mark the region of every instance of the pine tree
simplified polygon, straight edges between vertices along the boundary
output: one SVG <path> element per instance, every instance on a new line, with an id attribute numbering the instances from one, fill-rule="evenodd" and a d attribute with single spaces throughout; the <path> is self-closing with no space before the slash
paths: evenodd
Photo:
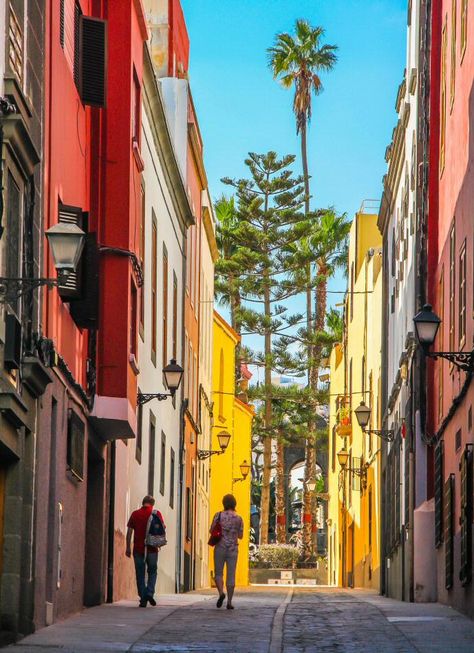
<path id="1" fill-rule="evenodd" d="M 279 158 L 275 152 L 264 154 L 250 153 L 245 162 L 250 172 L 249 178 L 236 180 L 225 178 L 223 182 L 233 187 L 236 195 L 236 220 L 232 227 L 232 238 L 236 249 L 230 260 L 222 264 L 220 270 L 221 278 L 238 285 L 240 305 L 235 308 L 235 318 L 242 331 L 261 336 L 264 341 L 264 352 L 256 354 L 253 361 L 264 368 L 264 384 L 259 389 L 259 397 L 264 405 L 262 436 L 263 442 L 263 463 L 261 505 L 260 543 L 268 542 L 273 423 L 272 418 L 272 371 L 283 370 L 296 371 L 294 359 L 278 345 L 278 339 L 302 319 L 301 315 L 289 315 L 283 302 L 298 291 L 284 282 L 284 277 L 288 264 L 290 244 L 299 241 L 308 231 L 308 223 L 304 220 L 302 210 L 305 198 L 302 177 L 294 177 L 291 168 L 296 157 L 289 155 Z"/>

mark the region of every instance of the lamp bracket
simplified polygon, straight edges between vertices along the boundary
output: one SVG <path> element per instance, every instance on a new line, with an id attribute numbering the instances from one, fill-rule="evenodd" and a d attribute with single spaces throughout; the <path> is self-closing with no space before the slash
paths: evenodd
<path id="1" fill-rule="evenodd" d="M 373 434 L 388 442 L 393 442 L 394 438 L 394 431 L 392 430 L 384 430 L 368 429 L 364 429 L 364 433 L 369 434 Z"/>
<path id="2" fill-rule="evenodd" d="M 219 455 L 223 454 L 226 450 L 198 450 L 197 452 L 198 458 L 199 460 L 203 460 L 208 458 L 212 456 L 213 455 Z"/>
<path id="3" fill-rule="evenodd" d="M 233 478 L 233 483 L 241 482 L 245 481 L 247 477 L 242 477 L 238 478 Z"/>
<path id="4" fill-rule="evenodd" d="M 474 350 L 470 352 L 433 352 L 425 351 L 427 356 L 434 359 L 441 358 L 445 359 L 449 361 L 461 370 L 469 373 L 474 371 Z"/>
<path id="5" fill-rule="evenodd" d="M 135 253 L 129 250 L 122 248 L 99 245 L 99 253 L 109 253 L 130 258 L 132 265 L 136 278 L 138 287 L 142 287 L 144 283 L 143 271 L 142 266 L 138 258 Z"/>
<path id="6" fill-rule="evenodd" d="M 167 400 L 168 397 L 173 397 L 173 394 L 169 393 L 168 394 L 164 393 L 137 393 L 137 404 L 142 405 L 154 399 L 161 401 Z"/>
<path id="7" fill-rule="evenodd" d="M 13 301 L 26 294 L 42 286 L 46 286 L 50 288 L 60 285 L 63 278 L 26 278 L 0 277 L 0 303 Z"/>

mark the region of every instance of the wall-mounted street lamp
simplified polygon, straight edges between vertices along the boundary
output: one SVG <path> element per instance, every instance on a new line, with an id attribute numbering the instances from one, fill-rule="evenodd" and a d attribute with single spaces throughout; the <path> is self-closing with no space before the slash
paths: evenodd
<path id="1" fill-rule="evenodd" d="M 432 358 L 443 358 L 449 361 L 465 372 L 471 373 L 474 372 L 474 350 L 469 352 L 431 352 L 427 349 L 434 344 L 441 320 L 433 311 L 431 305 L 425 304 L 420 312 L 413 318 L 417 339 L 422 348 L 425 355 Z"/>
<path id="2" fill-rule="evenodd" d="M 370 434 L 374 434 L 384 440 L 390 442 L 394 441 L 394 431 L 390 429 L 385 430 L 369 429 L 366 428 L 370 420 L 371 408 L 366 405 L 362 400 L 360 404 L 354 411 L 359 425 L 362 429 L 364 433 Z"/>
<path id="3" fill-rule="evenodd" d="M 350 474 L 360 477 L 363 487 L 365 487 L 367 483 L 367 467 L 366 465 L 356 468 L 351 466 L 347 469 L 348 458 L 349 460 L 349 453 L 345 448 L 340 450 L 337 454 L 338 461 L 341 468 L 341 471 L 344 475 L 347 471 Z"/>
<path id="4" fill-rule="evenodd" d="M 138 405 L 142 405 L 154 399 L 161 401 L 165 400 L 169 397 L 173 397 L 178 389 L 182 379 L 184 371 L 182 367 L 176 363 L 176 359 L 171 359 L 170 363 L 163 368 L 163 374 L 166 385 L 170 392 L 168 393 L 138 393 L 137 400 Z"/>
<path id="5" fill-rule="evenodd" d="M 244 460 L 242 464 L 240 466 L 241 475 L 243 475 L 239 478 L 234 478 L 233 481 L 235 483 L 245 481 L 250 471 L 251 467 L 249 463 L 245 460 Z"/>
<path id="6" fill-rule="evenodd" d="M 220 455 L 224 453 L 228 446 L 231 436 L 231 434 L 224 430 L 221 430 L 217 435 L 218 443 L 219 441 L 220 450 L 198 450 L 197 454 L 199 460 L 203 460 L 212 456 L 213 455 Z"/>
<path id="7" fill-rule="evenodd" d="M 85 242 L 85 234 L 77 225 L 68 223 L 57 223 L 45 232 L 50 248 L 58 278 L 0 277 L 0 302 L 12 301 L 17 299 L 24 294 L 42 286 L 50 288 L 64 284 L 70 273 L 75 271 L 79 262 Z"/>

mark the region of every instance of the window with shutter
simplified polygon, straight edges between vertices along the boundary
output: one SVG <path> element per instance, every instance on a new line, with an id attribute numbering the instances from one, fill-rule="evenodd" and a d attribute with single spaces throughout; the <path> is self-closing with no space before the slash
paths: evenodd
<path id="1" fill-rule="evenodd" d="M 454 498 L 455 478 L 453 473 L 449 477 L 446 481 L 444 488 L 444 529 L 445 551 L 445 585 L 446 589 L 450 589 L 453 585 L 454 569 L 454 549 L 453 545 L 454 535 Z"/>
<path id="2" fill-rule="evenodd" d="M 59 16 L 60 24 L 60 44 L 63 49 L 64 49 L 65 45 L 65 0 L 60 0 L 60 18 Z"/>
<path id="3" fill-rule="evenodd" d="M 461 564 L 459 576 L 462 585 L 466 586 L 472 581 L 472 531 L 473 509 L 473 444 L 468 444 L 465 449 L 461 458 L 460 466 L 461 478 L 461 514 L 460 518 L 461 532 Z"/>
<path id="4" fill-rule="evenodd" d="M 361 488 L 361 480 L 360 476 L 355 473 L 352 473 L 352 490 L 360 492 Z M 361 470 L 361 457 L 352 457 L 352 469 L 359 471 Z"/>
<path id="5" fill-rule="evenodd" d="M 106 103 L 106 76 L 107 54 L 106 42 L 107 34 L 107 23 L 103 20 L 81 15 L 79 22 L 79 51 L 78 55 L 80 75 L 78 88 L 79 88 L 82 102 L 87 105 L 105 107 Z"/>
<path id="6" fill-rule="evenodd" d="M 70 273 L 67 278 L 62 284 L 58 286 L 58 291 L 61 298 L 67 301 L 71 299 L 80 297 L 82 289 L 82 263 L 80 262 L 76 270 Z M 75 224 L 85 231 L 88 231 L 85 227 L 85 217 L 81 208 L 72 206 L 65 205 L 60 203 L 58 207 L 58 221 L 64 223 Z"/>
<path id="7" fill-rule="evenodd" d="M 80 480 L 84 479 L 84 453 L 85 427 L 84 423 L 80 418 L 73 410 L 69 410 L 68 419 L 67 444 L 67 465 L 72 474 Z"/>
<path id="8" fill-rule="evenodd" d="M 444 445 L 444 441 L 440 441 L 435 450 L 435 469 L 434 488 L 435 510 L 435 546 L 438 548 L 441 544 L 443 540 L 443 491 Z"/>

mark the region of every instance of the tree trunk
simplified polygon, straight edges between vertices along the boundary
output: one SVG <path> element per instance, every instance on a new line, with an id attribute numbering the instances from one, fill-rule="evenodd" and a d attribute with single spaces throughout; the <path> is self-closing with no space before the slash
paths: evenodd
<path id="1" fill-rule="evenodd" d="M 270 489 L 272 454 L 272 440 L 271 436 L 272 422 L 272 386 L 271 382 L 272 366 L 272 336 L 270 328 L 266 328 L 264 338 L 265 368 L 265 410 L 264 427 L 263 460 L 262 488 L 260 510 L 260 544 L 268 544 L 269 521 L 270 505 Z M 263 273 L 266 281 L 264 288 L 264 313 L 268 321 L 271 317 L 271 307 L 270 284 L 268 269 Z M 269 200 L 268 193 L 265 197 L 264 211 L 266 216 L 268 210 Z M 269 175 L 267 175 L 267 183 L 269 179 Z"/>
<path id="2" fill-rule="evenodd" d="M 260 532 L 260 544 L 267 544 L 268 540 L 270 501 L 271 461 L 272 455 L 272 440 L 271 436 L 272 422 L 272 396 L 271 375 L 272 371 L 271 366 L 271 333 L 269 329 L 265 329 L 265 415 L 264 424 L 265 430 L 263 448 L 263 469 L 261 501 Z M 264 294 L 264 310 L 267 317 L 271 315 L 270 292 L 269 285 L 266 284 Z"/>
<path id="3" fill-rule="evenodd" d="M 280 435 L 277 442 L 276 478 L 276 541 L 280 544 L 286 544 L 286 534 L 287 536 L 286 519 L 285 485 L 285 470 L 284 459 L 285 445 Z"/>
<path id="4" fill-rule="evenodd" d="M 307 488 L 307 483 L 314 475 L 314 447 L 313 443 L 315 424 L 312 419 L 308 424 L 308 436 L 305 447 L 305 459 L 304 478 L 305 482 L 303 490 L 303 531 L 302 535 L 303 549 L 303 554 L 305 558 L 309 558 L 312 553 L 312 498 L 310 493 Z M 307 124 L 305 119 L 301 127 L 301 147 L 302 163 L 305 192 L 305 216 L 308 216 L 310 209 L 310 190 L 308 166 L 307 153 Z M 307 329 L 309 338 L 313 331 L 312 308 L 312 294 L 311 283 L 312 279 L 311 266 L 308 263 L 307 274 L 308 285 L 306 293 Z M 311 345 L 308 346 L 308 385 L 313 389 L 312 380 L 312 367 L 311 363 L 313 356 L 313 349 Z"/>

